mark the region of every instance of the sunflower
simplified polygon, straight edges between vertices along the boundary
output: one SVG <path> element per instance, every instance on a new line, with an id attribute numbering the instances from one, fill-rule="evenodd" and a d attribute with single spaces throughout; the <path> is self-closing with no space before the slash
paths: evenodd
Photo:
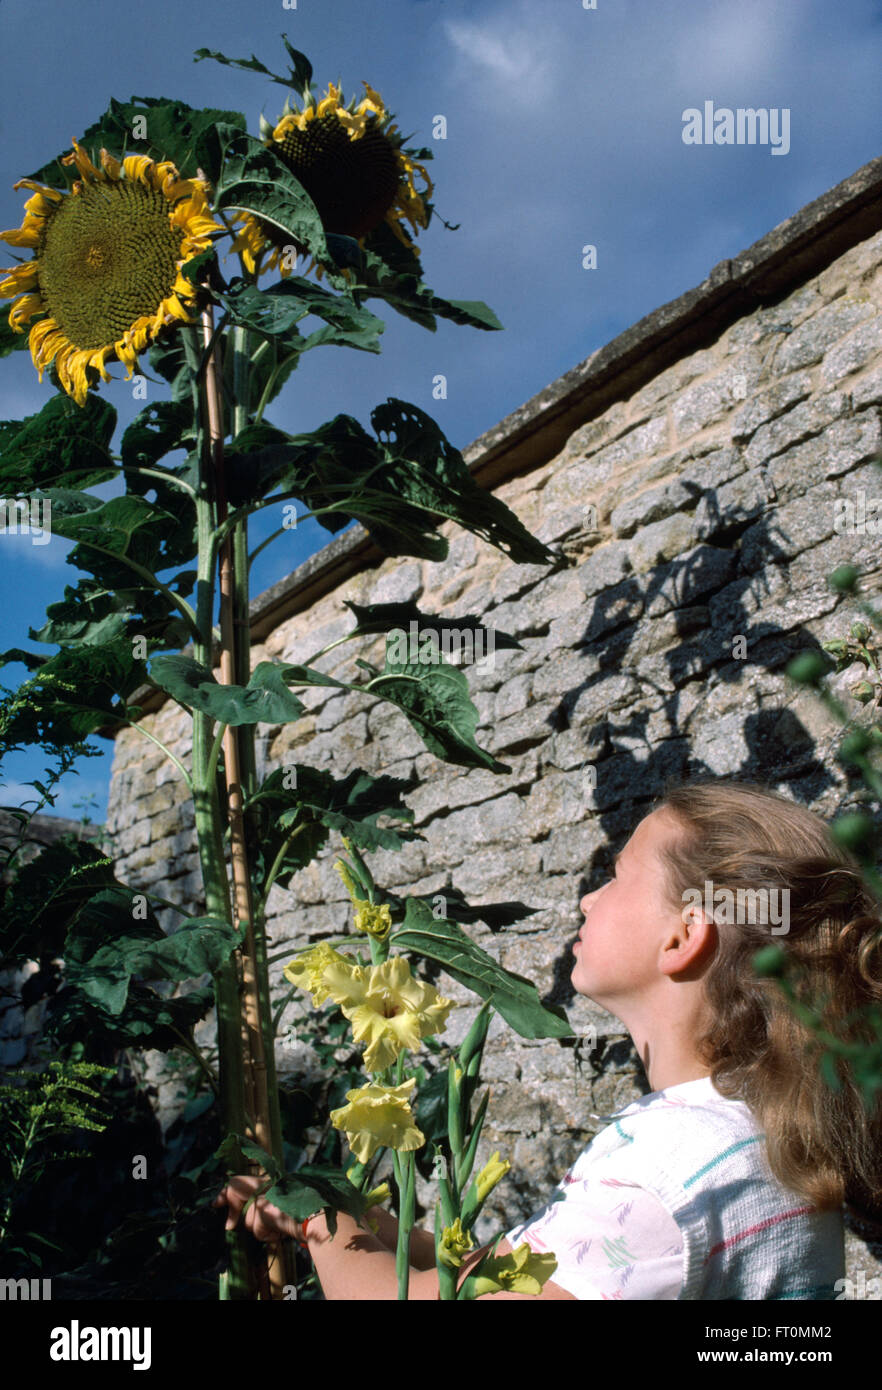
<path id="1" fill-rule="evenodd" d="M 301 183 L 317 207 L 325 232 L 362 239 L 385 221 L 407 249 L 414 247 L 402 224 L 406 221 L 414 231 L 428 226 L 431 209 L 426 203 L 434 188 L 425 168 L 403 145 L 403 140 L 379 94 L 364 81 L 366 95 L 356 108 L 354 97 L 344 106 L 340 88 L 329 82 L 327 96 L 317 101 L 308 87 L 303 91 L 303 109 L 291 109 L 289 99 L 275 128 L 261 117 L 261 133 L 266 144 Z M 263 250 L 273 247 L 266 268 L 280 267 L 284 276 L 292 269 L 283 253 L 291 245 L 278 228 L 250 214 L 240 215 L 241 227 L 232 248 L 240 253 L 246 269 L 254 273 Z M 417 175 L 424 186 L 418 188 Z"/>
<path id="2" fill-rule="evenodd" d="M 197 289 L 182 273 L 182 267 L 211 244 L 212 233 L 225 230 L 212 219 L 206 200 L 207 185 L 200 180 L 181 179 L 172 162 L 157 163 L 145 156 L 131 156 L 119 161 L 101 149 L 101 169 L 96 169 L 75 139 L 72 152 L 61 163 L 74 164 L 80 176 L 66 194 L 24 178 L 13 187 L 33 189 L 21 228 L 0 233 L 0 240 L 34 250 L 34 259 L 2 272 L 8 277 L 0 282 L 0 298 L 16 298 L 8 323 L 19 333 L 36 314 L 46 315 L 30 329 L 29 346 L 39 377 L 53 360 L 62 386 L 82 407 L 87 399 L 89 368 L 110 380 L 104 361 L 113 357 L 125 364 L 129 380 L 137 364 L 137 355 L 171 322 L 192 322 L 188 309 Z"/>

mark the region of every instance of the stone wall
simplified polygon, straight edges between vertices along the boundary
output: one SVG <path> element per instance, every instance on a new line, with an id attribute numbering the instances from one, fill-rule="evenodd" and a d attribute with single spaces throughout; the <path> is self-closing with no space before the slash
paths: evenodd
<path id="1" fill-rule="evenodd" d="M 606 383 L 603 410 L 586 394 L 582 420 L 552 452 L 495 489 L 531 530 L 560 551 L 556 567 L 516 566 L 490 547 L 447 526 L 451 553 L 444 563 L 388 560 L 361 568 L 271 628 L 253 658 L 303 662 L 352 626 L 342 601 L 417 600 L 428 613 L 475 616 L 520 640 L 521 651 L 496 651 L 493 666 L 469 668 L 469 683 L 480 717 L 477 740 L 513 770 L 504 775 L 448 767 L 431 755 L 401 715 L 353 694 L 318 688 L 301 694 L 309 713 L 296 724 L 259 730 L 265 768 L 297 760 L 344 775 L 354 768 L 422 779 L 408 799 L 425 840 L 370 859 L 377 881 L 399 892 L 441 892 L 453 884 L 473 903 L 518 899 L 539 911 L 496 935 L 479 925 L 472 934 L 503 965 L 534 980 L 544 998 L 565 1003 L 573 1028 L 589 1045 L 520 1039 L 495 1021 L 484 1070 L 493 1091 L 482 1154 L 499 1147 L 515 1165 L 499 1196 L 508 1220 L 532 1211 L 610 1112 L 649 1088 L 621 1023 L 571 990 L 569 977 L 581 895 L 604 882 L 610 863 L 666 780 L 701 772 L 756 778 L 831 817 L 855 796 L 832 758 L 836 729 L 819 704 L 784 679 L 784 666 L 796 652 L 845 633 L 855 605 L 832 590 L 826 576 L 846 560 L 862 570 L 864 593 L 877 592 L 881 553 L 875 535 L 834 532 L 836 498 L 882 495 L 875 457 L 882 448 L 882 234 L 875 228 L 806 273 L 778 293 L 755 294 L 753 307 L 709 316 L 691 351 L 669 350 L 668 361 L 632 390 L 633 372 Z M 200 890 L 191 809 L 175 769 L 136 731 L 118 736 L 109 817 L 123 879 L 188 905 Z M 272 954 L 343 931 L 350 915 L 332 849 L 271 899 Z M 341 646 L 315 664 L 338 678 L 356 680 L 355 656 L 382 662 L 382 639 Z M 292 1003 L 285 1012 L 277 1062 L 283 1073 L 308 1075 L 311 1057 L 290 1033 L 303 1006 Z M 168 705 L 145 716 L 149 729 L 186 759 L 188 721 Z M 439 987 L 457 1001 L 446 1036 L 459 1040 L 474 1014 L 472 999 L 444 974 Z M 871 1255 L 851 1237 L 850 1269 L 876 1269 Z M 710 305 L 720 283 L 714 273 L 696 293 Z M 844 697 L 858 670 L 837 682 Z"/>

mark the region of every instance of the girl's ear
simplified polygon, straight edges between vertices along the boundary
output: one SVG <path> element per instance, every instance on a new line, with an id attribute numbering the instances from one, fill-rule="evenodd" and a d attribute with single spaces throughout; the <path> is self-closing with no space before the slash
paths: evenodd
<path id="1" fill-rule="evenodd" d="M 678 974 L 698 964 L 702 964 L 716 943 L 716 924 L 708 919 L 702 906 L 696 903 L 691 903 L 684 906 L 677 923 L 671 929 L 662 945 L 660 956 L 660 970 L 669 975 Z"/>

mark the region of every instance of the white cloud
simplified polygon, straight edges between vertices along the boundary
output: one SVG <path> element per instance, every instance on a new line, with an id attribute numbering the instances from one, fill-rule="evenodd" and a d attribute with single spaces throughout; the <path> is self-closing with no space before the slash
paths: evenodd
<path id="1" fill-rule="evenodd" d="M 510 5 L 481 21 L 465 20 L 445 20 L 443 27 L 450 42 L 465 62 L 461 77 L 467 79 L 477 69 L 504 91 L 515 97 L 514 88 L 519 106 L 535 107 L 546 99 L 551 87 L 559 55 L 556 29 L 545 21 L 538 27 L 536 9 L 522 0 L 520 4 Z M 503 111 L 507 120 L 512 112 Z"/>

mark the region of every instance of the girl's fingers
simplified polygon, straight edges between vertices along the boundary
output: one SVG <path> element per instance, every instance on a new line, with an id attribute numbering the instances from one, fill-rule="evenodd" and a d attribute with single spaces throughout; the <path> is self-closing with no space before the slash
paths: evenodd
<path id="1" fill-rule="evenodd" d="M 220 1207 L 225 1205 L 229 1208 L 225 1225 L 226 1230 L 234 1230 L 246 1204 L 262 1184 L 259 1178 L 243 1175 L 231 1179 L 214 1201 L 213 1206 Z M 280 1209 L 259 1196 L 250 1204 L 245 1215 L 245 1226 L 260 1240 L 277 1240 L 285 1227 L 285 1218 Z"/>

